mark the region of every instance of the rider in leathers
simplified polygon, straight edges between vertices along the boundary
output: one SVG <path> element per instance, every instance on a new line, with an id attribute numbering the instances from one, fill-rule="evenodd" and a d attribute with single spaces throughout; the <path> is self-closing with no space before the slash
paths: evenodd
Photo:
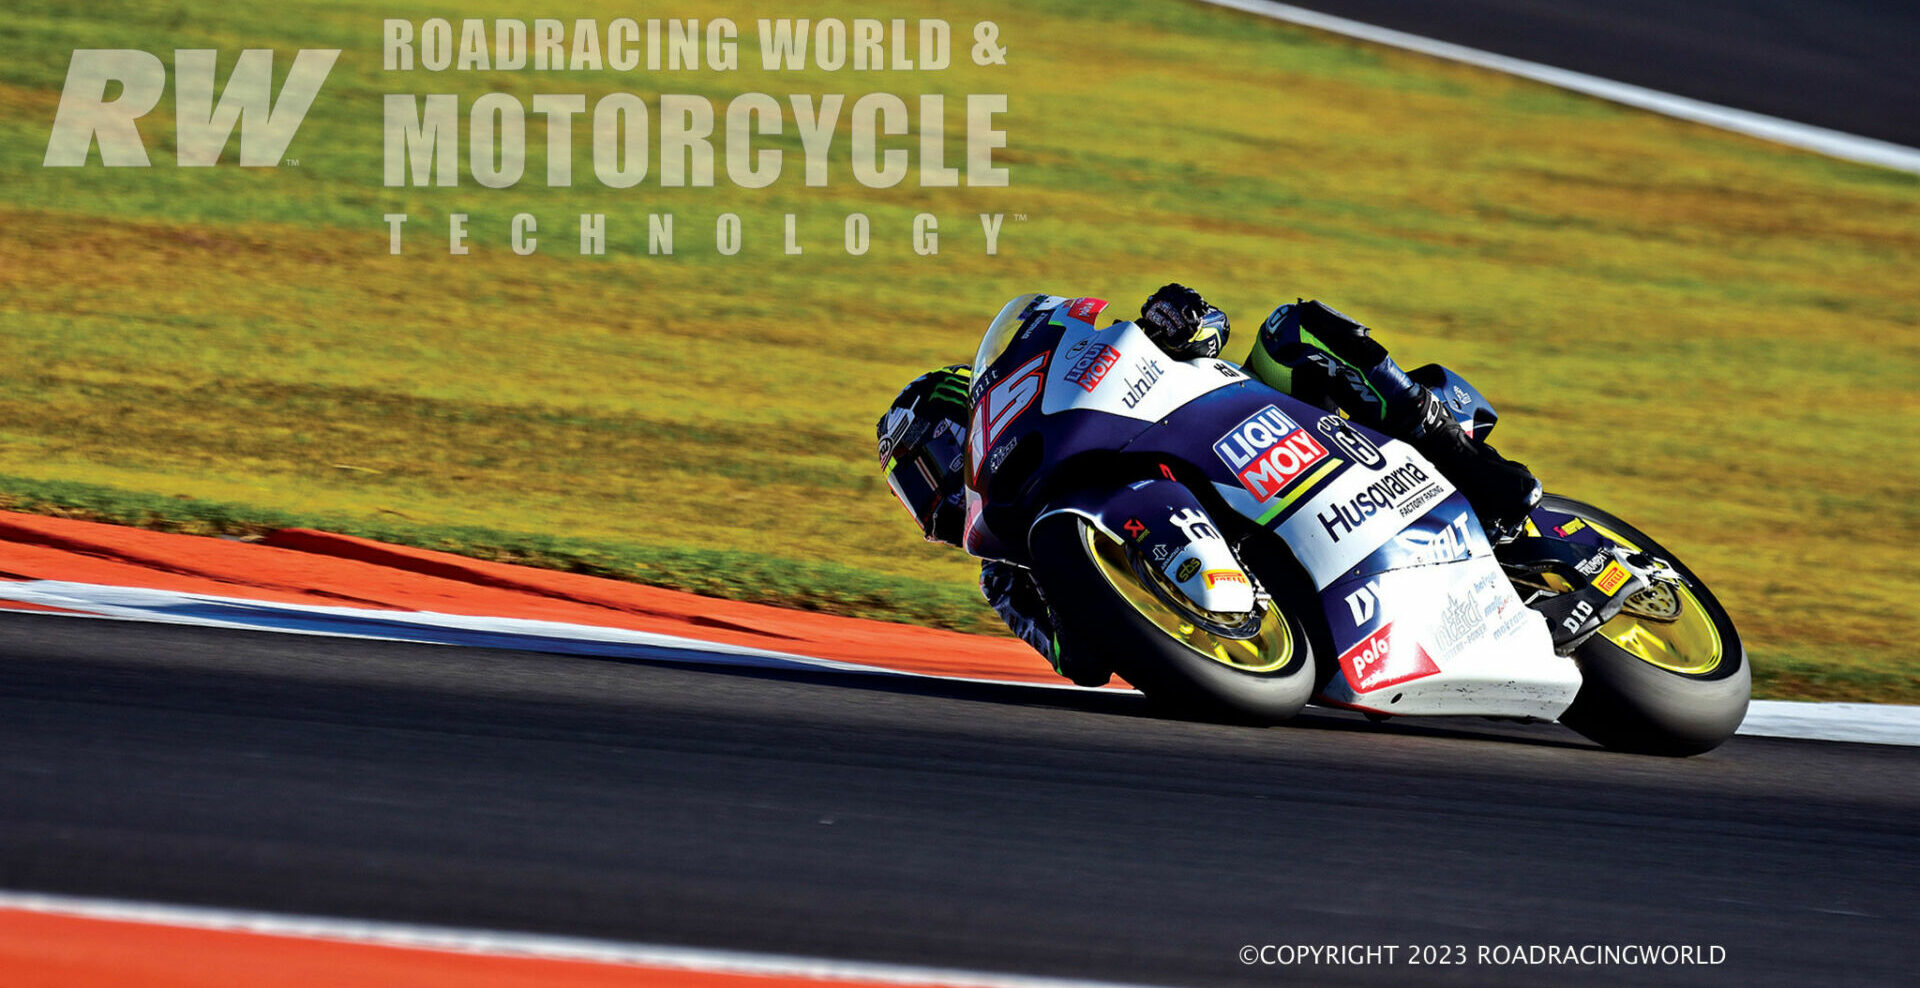
<path id="1" fill-rule="evenodd" d="M 1504 458 L 1485 444 L 1472 442 L 1437 397 L 1410 379 L 1362 324 L 1315 300 L 1280 305 L 1265 321 L 1244 370 L 1271 387 L 1410 443 L 1448 477 L 1494 534 L 1512 529 L 1540 499 L 1541 487 L 1524 465 Z M 959 545 L 963 515 L 962 468 L 971 368 L 957 365 L 922 375 L 901 392 L 877 426 L 880 460 L 891 488 L 913 514 L 928 540 Z M 1047 658 L 1057 672 L 1082 686 L 1104 685 L 1113 672 L 1102 659 L 1065 650 L 1057 635 L 1058 624 L 1028 569 L 988 559 L 981 568 L 980 590 L 1011 630 Z M 1229 319 L 1191 288 L 1169 283 L 1143 303 L 1138 324 L 1172 359 L 1216 359 L 1228 340 Z"/>

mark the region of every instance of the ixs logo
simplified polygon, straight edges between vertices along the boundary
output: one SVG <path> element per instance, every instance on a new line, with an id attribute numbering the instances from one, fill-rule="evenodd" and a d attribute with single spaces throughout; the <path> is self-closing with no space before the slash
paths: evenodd
<path id="1" fill-rule="evenodd" d="M 1225 436 L 1213 443 L 1216 455 L 1231 468 L 1246 489 L 1262 501 L 1274 497 L 1311 467 L 1328 456 L 1325 449 L 1275 406 L 1269 405 L 1236 426 Z"/>
<path id="2" fill-rule="evenodd" d="M 1441 671 L 1422 647 L 1414 642 L 1395 642 L 1392 633 L 1394 626 L 1390 623 L 1360 641 L 1339 656 L 1339 662 L 1351 687 L 1358 693 L 1364 693 L 1437 674 Z"/>
<path id="3" fill-rule="evenodd" d="M 1417 464 L 1409 463 L 1387 473 L 1348 500 L 1315 515 L 1329 537 L 1335 542 L 1359 529 L 1371 518 L 1383 510 L 1395 509 L 1400 517 L 1406 517 L 1441 495 L 1442 490 Z"/>
<path id="4" fill-rule="evenodd" d="M 1090 393 L 1096 389 L 1122 357 L 1120 351 L 1104 344 L 1098 344 L 1078 358 L 1065 374 L 1065 381 L 1078 385 L 1084 391 Z"/>
<path id="5" fill-rule="evenodd" d="M 186 168 L 215 166 L 238 124 L 241 166 L 277 166 L 339 55 L 339 49 L 299 50 L 277 98 L 272 91 L 273 50 L 243 50 L 216 101 L 216 50 L 175 50 L 174 54 L 176 163 Z M 146 167 L 151 163 L 137 122 L 157 105 L 167 84 L 167 70 L 157 55 L 133 49 L 80 49 L 73 52 L 43 163 L 45 167 L 83 167 L 97 139 L 102 164 L 109 167 Z M 116 82 L 119 93 L 109 101 L 107 91 Z"/>

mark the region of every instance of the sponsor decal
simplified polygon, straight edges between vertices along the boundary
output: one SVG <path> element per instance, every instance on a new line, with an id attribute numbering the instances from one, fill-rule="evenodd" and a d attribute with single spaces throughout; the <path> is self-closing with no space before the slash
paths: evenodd
<path id="1" fill-rule="evenodd" d="M 1233 570 L 1211 570 L 1204 573 L 1205 588 L 1212 589 L 1217 583 L 1235 583 L 1243 585 L 1249 585 L 1246 577 L 1240 572 Z"/>
<path id="2" fill-rule="evenodd" d="M 1472 550 L 1467 529 L 1467 515 L 1463 512 L 1444 528 L 1432 533 L 1415 530 L 1404 531 L 1395 537 L 1400 547 L 1407 554 L 1406 565 L 1425 565 L 1445 563 L 1470 558 Z"/>
<path id="3" fill-rule="evenodd" d="M 1174 474 L 1170 466 L 1165 463 L 1160 463 L 1159 469 L 1163 477 L 1167 480 L 1177 482 L 1177 478 Z"/>
<path id="4" fill-rule="evenodd" d="M 1486 624 L 1481 614 L 1477 612 L 1471 599 L 1463 600 L 1450 595 L 1432 627 L 1435 646 L 1443 658 L 1451 658 L 1459 653 L 1465 646 L 1481 636 L 1486 631 Z"/>
<path id="5" fill-rule="evenodd" d="M 1021 437 L 1015 436 L 1009 441 L 1003 443 L 993 448 L 988 458 L 988 471 L 996 471 L 1019 443 Z"/>
<path id="6" fill-rule="evenodd" d="M 1564 538 L 1586 527 L 1586 523 L 1581 519 L 1576 518 L 1554 528 L 1554 532 L 1558 535 Z"/>
<path id="7" fill-rule="evenodd" d="M 1324 448 L 1275 406 L 1269 405 L 1236 426 L 1212 445 L 1217 456 L 1235 472 L 1236 476 L 1249 493 L 1262 500 L 1273 498 L 1329 454 Z"/>
<path id="8" fill-rule="evenodd" d="M 1238 369 L 1223 361 L 1214 361 L 1212 365 L 1213 369 L 1224 377 L 1235 380 L 1243 379 L 1245 375 Z"/>
<path id="9" fill-rule="evenodd" d="M 1391 622 L 1340 654 L 1339 662 L 1350 684 L 1356 692 L 1365 693 L 1440 673 L 1439 668 L 1421 646 L 1413 642 L 1395 642 L 1392 634 L 1393 626 Z"/>
<path id="10" fill-rule="evenodd" d="M 1074 299 L 1067 309 L 1067 316 L 1091 324 L 1099 314 L 1108 304 L 1106 300 L 1087 297 Z"/>
<path id="11" fill-rule="evenodd" d="M 1122 399 L 1128 409 L 1135 408 L 1162 376 L 1164 371 L 1157 359 L 1142 359 L 1134 369 L 1139 376 L 1125 380 L 1126 389 Z"/>
<path id="12" fill-rule="evenodd" d="M 1362 627 L 1371 621 L 1377 610 L 1380 589 L 1378 581 L 1369 581 L 1360 588 L 1347 595 L 1345 599 L 1350 611 L 1356 628 Z"/>
<path id="13" fill-rule="evenodd" d="M 1472 586 L 1472 593 L 1475 599 L 1485 601 L 1481 609 L 1482 618 L 1486 621 L 1498 620 L 1518 603 L 1518 598 L 1510 591 L 1511 587 L 1502 573 L 1488 573 Z"/>
<path id="14" fill-rule="evenodd" d="M 1165 543 L 1155 543 L 1150 550 L 1154 562 L 1164 569 L 1172 552 L 1172 547 Z"/>
<path id="15" fill-rule="evenodd" d="M 1457 411 L 1465 411 L 1471 404 L 1471 397 L 1457 385 L 1452 387 L 1452 394 L 1448 401 L 1449 405 Z"/>
<path id="16" fill-rule="evenodd" d="M 977 487 L 978 481 L 985 473 L 986 452 L 997 443 L 1011 425 L 1038 397 L 1044 385 L 1044 367 L 1051 354 L 1051 350 L 1027 361 L 976 399 L 968 433 L 971 473 Z"/>
<path id="17" fill-rule="evenodd" d="M 1337 544 L 1344 535 L 1350 535 L 1378 513 L 1392 509 L 1402 518 L 1415 514 L 1443 494 L 1441 487 L 1417 464 L 1408 463 L 1383 475 L 1354 496 L 1318 513 L 1316 517 L 1328 536 Z"/>
<path id="18" fill-rule="evenodd" d="M 1113 367 L 1119 362 L 1121 355 L 1120 351 L 1104 344 L 1097 344 L 1074 362 L 1065 375 L 1065 381 L 1078 385 L 1083 391 L 1091 393 L 1099 386 Z"/>
<path id="19" fill-rule="evenodd" d="M 1136 541 L 1142 539 L 1148 531 L 1145 525 L 1137 517 L 1128 519 L 1121 527 Z"/>
<path id="20" fill-rule="evenodd" d="M 1222 539 L 1221 535 L 1204 514 L 1190 507 L 1173 514 L 1169 519 L 1178 527 L 1189 542 L 1196 542 L 1211 539 Z"/>
<path id="21" fill-rule="evenodd" d="M 1175 576 L 1176 582 L 1184 583 L 1193 578 L 1199 570 L 1202 564 L 1198 558 L 1189 558 L 1181 564 Z"/>
<path id="22" fill-rule="evenodd" d="M 1562 622 L 1562 626 L 1566 633 L 1570 635 L 1578 632 L 1583 623 L 1593 615 L 1595 607 L 1588 601 L 1582 600 L 1577 603 L 1568 616 Z"/>
<path id="23" fill-rule="evenodd" d="M 1593 579 L 1612 558 L 1602 549 L 1592 556 L 1575 564 L 1575 568 L 1583 575 Z"/>
<path id="24" fill-rule="evenodd" d="M 1315 427 L 1333 446 L 1353 460 L 1371 469 L 1380 470 L 1385 466 L 1386 460 L 1374 443 L 1355 428 L 1345 419 L 1336 415 L 1327 415 L 1318 420 Z"/>
<path id="25" fill-rule="evenodd" d="M 1616 594 L 1629 580 L 1629 572 L 1617 562 L 1611 562 L 1593 582 L 1604 593 L 1610 597 Z"/>

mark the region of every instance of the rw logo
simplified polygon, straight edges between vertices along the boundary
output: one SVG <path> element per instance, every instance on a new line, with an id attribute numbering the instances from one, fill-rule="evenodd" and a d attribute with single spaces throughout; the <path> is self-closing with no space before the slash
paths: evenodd
<path id="1" fill-rule="evenodd" d="M 340 53 L 340 49 L 299 50 L 276 100 L 272 90 L 273 51 L 249 48 L 241 53 L 216 103 L 216 50 L 175 50 L 174 55 L 177 160 L 180 166 L 214 166 L 239 123 L 241 166 L 277 166 Z M 167 84 L 166 68 L 156 55 L 132 49 L 83 49 L 74 50 L 44 160 L 44 166 L 84 167 L 96 137 L 103 165 L 144 167 L 151 164 L 136 121 L 156 107 Z M 106 98 L 111 83 L 121 86 L 115 99 Z"/>

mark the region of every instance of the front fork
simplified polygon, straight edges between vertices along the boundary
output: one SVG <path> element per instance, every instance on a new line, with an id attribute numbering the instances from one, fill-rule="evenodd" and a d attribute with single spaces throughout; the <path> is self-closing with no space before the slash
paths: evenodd
<path id="1" fill-rule="evenodd" d="M 1596 547 L 1536 536 L 1521 536 L 1495 548 L 1495 555 L 1527 604 L 1546 617 L 1557 655 L 1569 655 L 1626 607 L 1629 601 L 1660 584 L 1679 581 L 1678 573 L 1664 561 L 1642 552 L 1633 552 L 1614 544 Z"/>

